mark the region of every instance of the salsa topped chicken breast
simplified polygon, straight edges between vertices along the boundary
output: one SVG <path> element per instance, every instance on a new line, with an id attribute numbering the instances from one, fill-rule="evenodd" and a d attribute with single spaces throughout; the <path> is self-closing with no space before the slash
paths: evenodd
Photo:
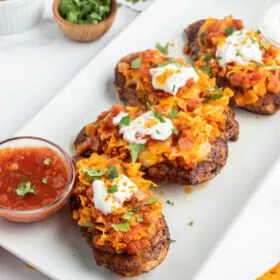
<path id="1" fill-rule="evenodd" d="M 245 28 L 242 21 L 232 18 L 232 16 L 228 16 L 221 20 L 212 18 L 198 21 L 190 25 L 185 31 L 187 38 L 187 42 L 185 51 L 194 61 L 195 66 L 217 80 L 217 85 L 221 87 L 230 87 L 234 92 L 234 96 L 231 97 L 231 105 L 242 108 L 255 113 L 264 114 L 273 114 L 280 109 L 280 50 L 276 48 L 270 43 L 264 40 L 259 31 Z"/>
<path id="2" fill-rule="evenodd" d="M 217 126 L 222 132 L 221 136 L 226 140 L 237 140 L 239 133 L 239 126 L 234 117 L 234 114 L 228 106 L 230 98 L 233 96 L 233 92 L 228 88 L 217 88 L 215 79 L 212 79 L 206 74 L 193 68 L 180 58 L 171 58 L 162 54 L 156 50 L 145 50 L 147 51 L 133 53 L 122 58 L 117 64 L 115 70 L 115 84 L 121 100 L 127 105 L 145 108 L 150 105 L 158 105 L 165 109 L 172 108 L 181 111 L 191 112 L 196 115 L 204 118 L 210 125 Z"/>
<path id="3" fill-rule="evenodd" d="M 141 109 L 137 107 L 124 107 L 120 105 L 114 105 L 110 110 L 102 113 L 95 122 L 87 125 L 79 134 L 74 144 L 76 148 L 76 155 L 89 156 L 94 152 L 112 157 L 118 158 L 126 162 L 137 162 L 141 163 L 141 170 L 145 173 L 147 177 L 161 181 L 174 183 L 195 185 L 206 181 L 216 176 L 225 165 L 228 153 L 227 142 L 220 137 L 221 133 L 218 126 L 212 126 L 202 117 L 196 115 L 191 112 L 179 111 L 154 105 L 147 110 Z"/>
<path id="4" fill-rule="evenodd" d="M 110 158 L 93 153 L 89 158 L 80 159 L 76 164 L 77 172 L 77 181 L 70 200 L 71 204 L 73 218 L 81 228 L 85 238 L 93 250 L 97 265 L 103 266 L 108 268 L 113 272 L 119 275 L 130 277 L 136 276 L 149 271 L 159 265 L 165 258 L 168 252 L 170 241 L 169 231 L 162 213 L 162 205 L 150 190 L 150 186 L 156 186 L 151 181 L 143 179 L 143 173 L 139 171 L 140 163 L 126 163 L 116 158 Z"/>

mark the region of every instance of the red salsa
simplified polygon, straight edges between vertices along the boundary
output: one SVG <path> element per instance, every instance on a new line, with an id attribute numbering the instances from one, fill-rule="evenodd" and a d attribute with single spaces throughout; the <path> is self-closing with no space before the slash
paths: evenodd
<path id="1" fill-rule="evenodd" d="M 56 152 L 49 148 L 45 147 L 25 147 L 21 148 L 7 148 L 0 151 L 0 206 L 11 209 L 18 210 L 28 210 L 37 209 L 50 204 L 58 199 L 64 192 L 67 186 L 68 176 L 67 169 L 61 157 Z"/>

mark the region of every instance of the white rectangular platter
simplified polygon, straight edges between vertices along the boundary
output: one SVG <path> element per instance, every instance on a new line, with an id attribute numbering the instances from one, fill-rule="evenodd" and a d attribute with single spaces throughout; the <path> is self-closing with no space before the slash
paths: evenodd
<path id="1" fill-rule="evenodd" d="M 280 232 L 280 225 L 279 221 L 280 213 L 280 161 L 278 161 L 263 181 L 261 185 L 235 220 L 235 223 L 229 228 L 228 232 L 221 240 L 218 245 L 197 275 L 196 280 L 222 279 L 233 280 L 246 280 L 255 279 L 261 276 L 268 270 L 280 262 L 280 244 L 279 240 Z"/>
<path id="2" fill-rule="evenodd" d="M 171 244 L 169 255 L 163 264 L 153 271 L 138 278 L 146 280 L 171 279 L 191 279 L 222 234 L 277 159 L 280 154 L 280 128 L 279 130 L 280 114 L 270 117 L 258 117 L 249 113 L 237 111 L 237 118 L 241 126 L 240 140 L 231 144 L 228 162 L 221 174 L 205 186 L 199 186 L 190 194 L 184 193 L 184 187 L 168 185 L 159 187 L 164 194 L 157 192 L 164 205 L 164 212 L 170 229 L 171 237 L 177 241 Z M 89 63 L 87 67 L 27 124 L 17 133 L 21 135 L 34 135 L 44 137 L 54 141 L 70 152 L 73 150 L 72 143 L 79 130 L 87 123 L 93 121 L 100 112 L 105 110 L 115 103 L 120 103 L 113 85 L 113 72 L 116 62 L 128 53 L 154 47 L 156 42 L 176 41 L 170 53 L 181 57 L 184 43 L 183 29 L 196 20 L 207 17 L 222 17 L 229 14 L 244 20 L 246 25 L 256 27 L 263 3 L 263 0 L 214 0 L 210 1 L 202 0 L 158 0 L 147 11 L 142 14 L 119 36 Z M 57 280 L 77 280 L 121 279 L 104 269 L 95 266 L 90 249 L 83 240 L 78 229 L 72 222 L 69 209 L 65 207 L 63 211 L 43 222 L 23 225 L 0 220 L 0 245 L 32 265 L 50 277 Z M 173 207 L 164 203 L 168 199 L 176 203 Z M 190 228 L 187 223 L 194 220 L 194 225 Z"/>

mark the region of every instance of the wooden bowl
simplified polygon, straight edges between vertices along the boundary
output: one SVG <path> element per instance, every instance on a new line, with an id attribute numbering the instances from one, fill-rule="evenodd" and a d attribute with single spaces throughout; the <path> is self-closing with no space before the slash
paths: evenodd
<path id="1" fill-rule="evenodd" d="M 54 0 L 53 6 L 53 10 L 54 16 L 60 28 L 64 33 L 68 37 L 76 41 L 85 42 L 93 41 L 98 39 L 108 31 L 112 25 L 115 19 L 117 11 L 117 0 L 111 0 L 111 12 L 107 18 L 101 22 L 97 24 L 89 24 L 85 25 L 75 24 L 69 22 L 62 17 L 59 12 L 59 7 L 61 0 Z"/>

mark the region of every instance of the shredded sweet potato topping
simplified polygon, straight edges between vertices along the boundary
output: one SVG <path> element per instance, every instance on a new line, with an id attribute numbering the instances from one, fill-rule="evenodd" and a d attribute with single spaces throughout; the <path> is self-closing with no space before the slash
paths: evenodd
<path id="1" fill-rule="evenodd" d="M 142 249 L 149 247 L 156 231 L 160 229 L 161 225 L 158 221 L 162 216 L 162 205 L 149 190 L 150 186 L 157 186 L 149 180 L 143 179 L 143 173 L 139 171 L 140 163 L 125 163 L 115 158 L 113 159 L 93 153 L 89 159 L 82 159 L 76 163 L 78 181 L 74 187 L 73 194 L 79 202 L 79 208 L 73 211 L 73 218 L 86 233 L 94 235 L 93 245 L 98 248 L 102 248 L 102 250 L 112 251 L 119 254 L 125 252 L 129 254 L 136 254 Z M 92 185 L 92 181 L 83 170 L 86 168 L 108 171 L 108 166 L 115 166 L 119 175 L 123 174 L 136 184 L 138 188 L 137 192 L 127 201 L 124 202 L 123 207 L 118 209 L 111 213 L 106 215 L 97 209 L 95 207 L 93 200 L 94 195 Z M 97 180 L 110 181 L 107 172 Z M 114 225 L 120 225 L 124 227 L 119 229 L 114 228 Z"/>
<path id="2" fill-rule="evenodd" d="M 206 67 L 210 69 L 212 77 L 216 77 L 218 81 L 221 80 L 225 80 L 224 84 L 234 89 L 235 95 L 233 98 L 234 102 L 239 106 L 243 106 L 255 103 L 263 96 L 267 94 L 280 94 L 280 50 L 273 47 L 271 43 L 265 41 L 258 32 L 254 32 L 252 28 L 247 35 L 250 38 L 257 41 L 263 53 L 262 58 L 262 63 L 252 61 L 245 65 L 242 65 L 235 62 L 230 63 L 225 66 L 220 66 L 219 60 L 216 56 L 217 47 L 223 45 L 228 35 L 233 31 L 245 29 L 242 21 L 233 19 L 232 16 L 228 16 L 221 20 L 210 18 L 207 19 L 199 31 L 197 40 L 186 46 L 185 53 L 197 56 L 196 57 L 195 67 L 202 69 Z M 199 53 L 194 53 L 194 48 L 199 49 Z"/>
<path id="3" fill-rule="evenodd" d="M 226 118 L 223 112 L 228 109 L 229 99 L 233 96 L 233 92 L 229 88 L 221 89 L 217 89 L 215 79 L 211 79 L 208 75 L 199 70 L 198 72 L 199 80 L 195 83 L 193 79 L 189 79 L 186 84 L 186 85 L 180 88 L 175 96 L 169 93 L 159 90 L 154 89 L 152 83 L 152 78 L 149 72 L 151 68 L 158 67 L 164 63 L 172 61 L 186 67 L 191 67 L 182 58 L 172 58 L 165 56 L 156 50 L 147 50 L 129 58 L 120 62 L 117 67 L 118 71 L 126 78 L 126 87 L 135 89 L 140 100 L 146 100 L 151 104 L 155 104 L 167 109 L 170 108 L 175 108 L 181 111 L 191 112 L 200 117 L 204 117 L 210 125 L 224 129 Z M 132 69 L 131 64 L 134 59 L 141 59 L 141 67 L 138 69 Z M 166 75 L 170 75 L 169 71 Z"/>
<path id="4" fill-rule="evenodd" d="M 171 161 L 184 168 L 195 168 L 198 163 L 204 160 L 209 154 L 211 149 L 211 145 L 220 134 L 219 125 L 215 127 L 209 124 L 202 115 L 203 112 L 194 113 L 181 111 L 175 117 L 170 118 L 171 109 L 156 105 L 152 107 L 165 118 L 169 118 L 177 129 L 178 133 L 171 135 L 166 141 L 154 140 L 147 136 L 147 141 L 141 153 L 139 154 L 138 161 L 143 166 L 147 168 L 156 164 L 164 162 Z M 115 157 L 125 161 L 130 161 L 131 159 L 129 148 L 129 143 L 125 141 L 119 131 L 119 126 L 113 124 L 113 118 L 118 115 L 121 111 L 129 114 L 131 122 L 132 121 L 147 111 L 134 107 L 124 107 L 120 105 L 114 105 L 110 110 L 101 114 L 95 123 L 87 125 L 86 132 L 88 136 L 93 136 L 98 135 L 103 144 L 101 152 L 110 157 Z M 196 109 L 199 111 L 204 109 L 203 108 Z M 220 113 L 213 112 L 213 115 Z M 208 117 L 211 118 L 211 112 Z"/>
<path id="5" fill-rule="evenodd" d="M 265 274 L 255 280 L 279 280 L 280 278 L 280 263 L 277 264 L 277 265 L 265 273 Z"/>

